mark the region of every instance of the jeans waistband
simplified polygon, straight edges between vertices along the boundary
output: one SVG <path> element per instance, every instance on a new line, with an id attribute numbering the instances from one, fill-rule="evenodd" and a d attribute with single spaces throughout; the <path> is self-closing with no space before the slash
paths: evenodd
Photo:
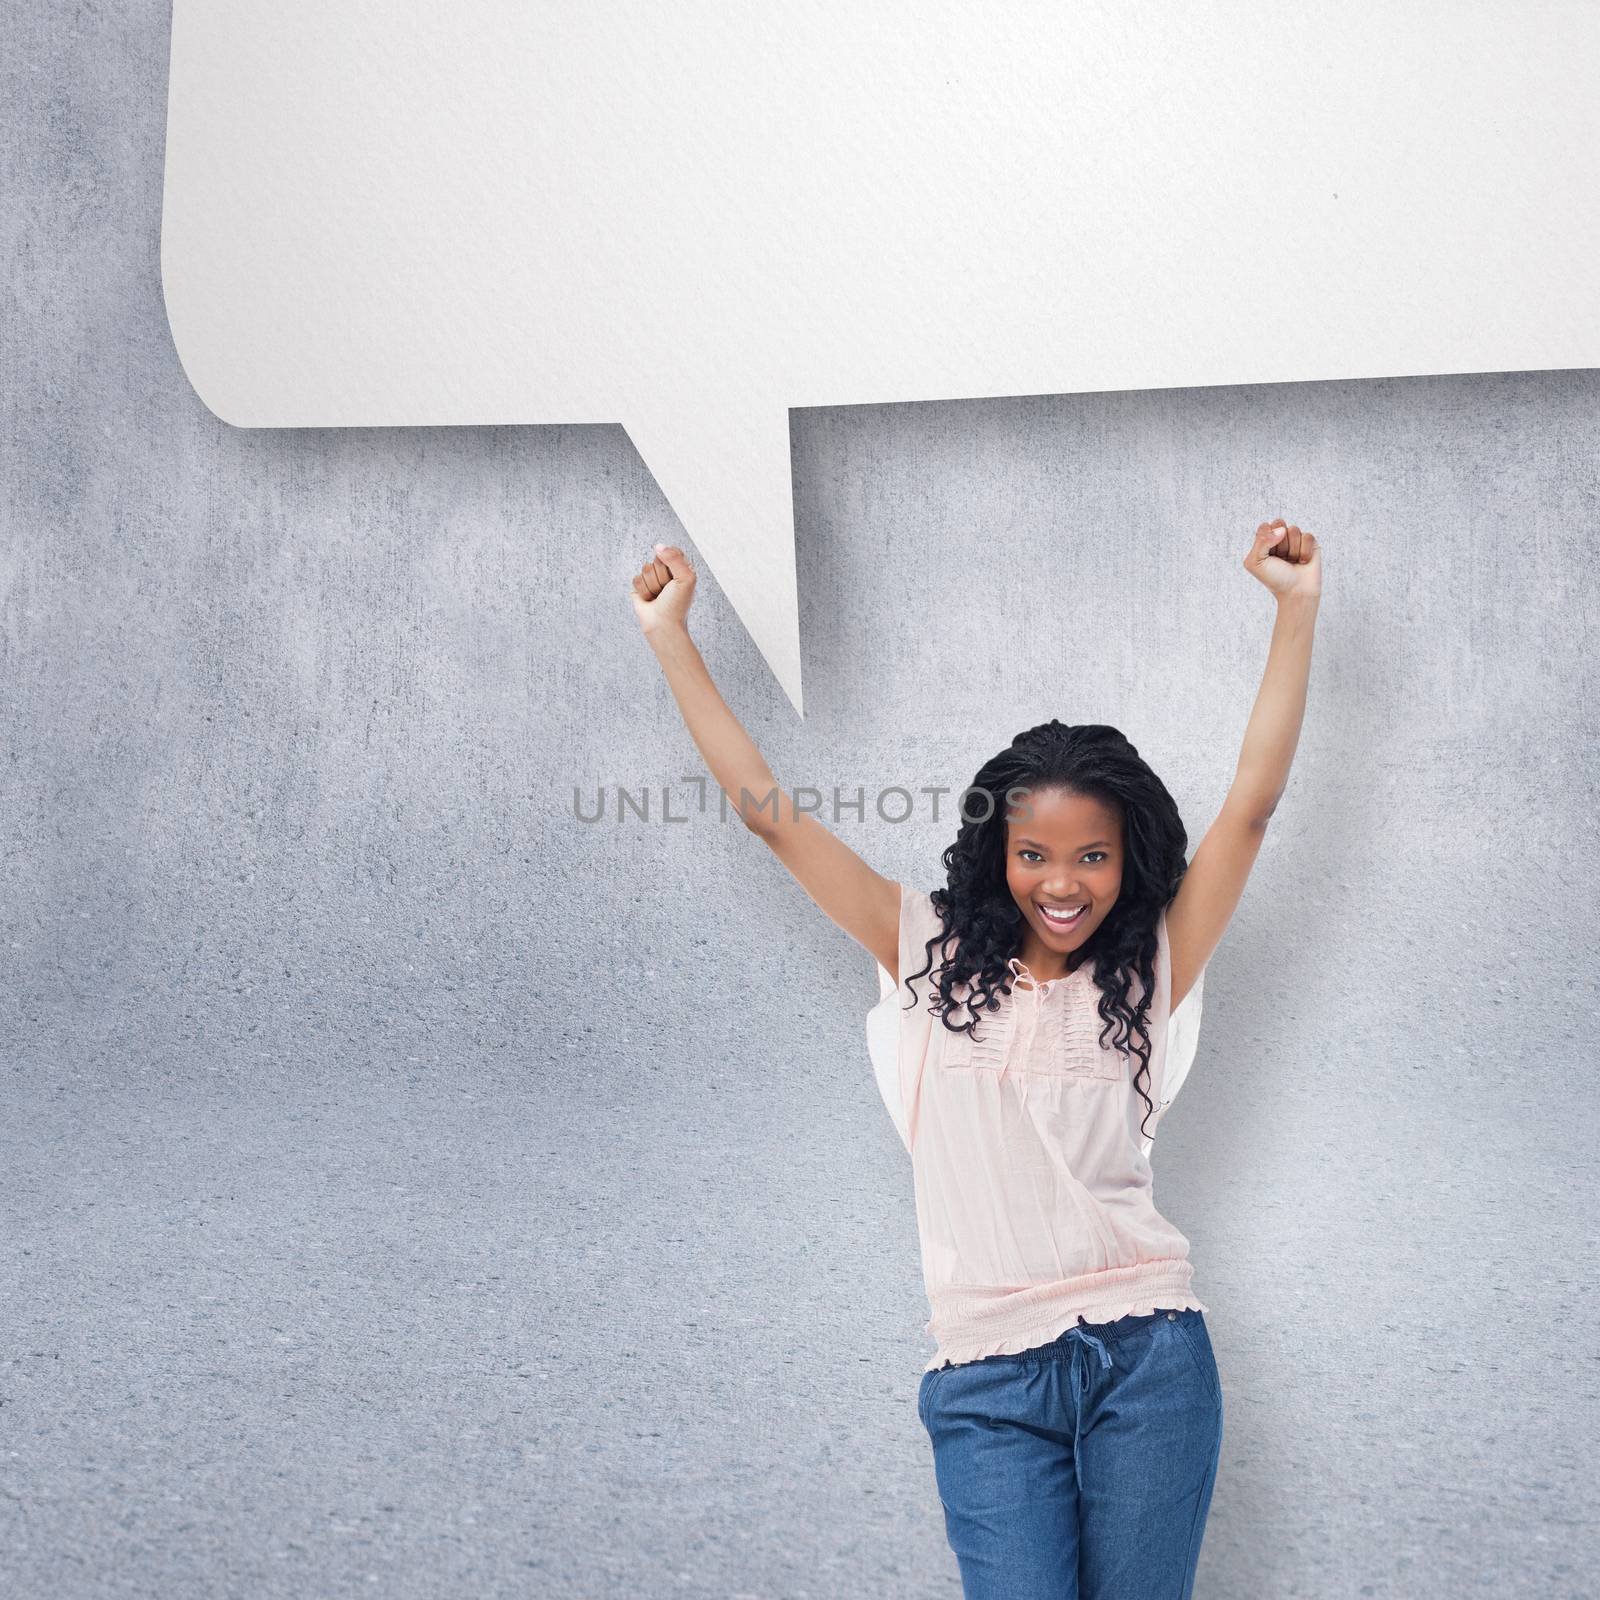
<path id="1" fill-rule="evenodd" d="M 1124 1315 L 1111 1321 L 1100 1323 L 1090 1323 L 1080 1316 L 1077 1323 L 1062 1334 L 1055 1343 L 1069 1339 L 1081 1329 L 1102 1339 L 1108 1338 L 1114 1341 L 1119 1337 L 1137 1330 L 1154 1321 L 1168 1316 L 1168 1308 L 1158 1308 L 1148 1313 Z M 1178 1311 L 1179 1316 L 1185 1315 L 1184 1311 Z"/>
<path id="2" fill-rule="evenodd" d="M 1070 1360 L 1076 1348 L 1093 1354 L 1103 1369 L 1113 1366 L 1110 1350 L 1123 1338 L 1169 1316 L 1169 1309 L 1159 1308 L 1150 1313 L 1126 1315 L 1108 1322 L 1093 1324 L 1082 1319 L 1051 1340 L 1023 1351 L 994 1354 L 979 1359 L 985 1364 L 1013 1364 L 1044 1360 Z M 1170 1314 L 1180 1318 L 1199 1314 L 1181 1309 Z"/>
<path id="3" fill-rule="evenodd" d="M 1072 1344 L 1079 1343 L 1097 1353 L 1101 1367 L 1110 1368 L 1113 1364 L 1106 1342 L 1114 1346 L 1120 1339 L 1169 1314 L 1167 1310 L 1158 1309 L 1142 1315 L 1130 1314 L 1106 1323 L 1090 1324 L 1080 1317 L 1079 1321 L 1056 1338 L 1033 1353 L 1037 1355 L 1070 1355 Z"/>

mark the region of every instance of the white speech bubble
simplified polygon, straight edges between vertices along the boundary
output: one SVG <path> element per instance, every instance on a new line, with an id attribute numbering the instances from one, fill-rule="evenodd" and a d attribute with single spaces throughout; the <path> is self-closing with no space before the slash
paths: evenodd
<path id="1" fill-rule="evenodd" d="M 178 356 L 202 401 L 225 422 L 248 427 L 621 422 L 795 706 L 802 708 L 787 409 L 800 406 L 1597 365 L 1597 7 L 1591 4 L 1199 4 L 954 4 L 936 0 L 697 3 L 500 0 L 174 0 L 161 265 Z"/>

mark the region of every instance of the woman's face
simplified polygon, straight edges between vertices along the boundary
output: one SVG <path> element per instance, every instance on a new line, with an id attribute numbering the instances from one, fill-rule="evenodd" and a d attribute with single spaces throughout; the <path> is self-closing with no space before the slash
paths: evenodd
<path id="1" fill-rule="evenodd" d="M 1033 969 L 1028 949 L 1054 969 L 1049 957 L 1064 957 L 1082 947 L 1113 907 L 1121 887 L 1123 834 L 1119 813 L 1097 800 L 1056 789 L 1036 789 L 1021 798 L 1007 814 L 1007 885 L 1038 944 L 1024 935 L 1023 961 Z M 1083 907 L 1073 919 L 1064 921 L 1050 913 Z"/>

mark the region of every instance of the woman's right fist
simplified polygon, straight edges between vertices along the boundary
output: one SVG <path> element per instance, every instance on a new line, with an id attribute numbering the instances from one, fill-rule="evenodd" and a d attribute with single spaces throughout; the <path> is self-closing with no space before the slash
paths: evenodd
<path id="1" fill-rule="evenodd" d="M 683 549 L 658 543 L 632 581 L 633 605 L 645 634 L 667 625 L 684 625 L 693 597 L 696 575 Z"/>

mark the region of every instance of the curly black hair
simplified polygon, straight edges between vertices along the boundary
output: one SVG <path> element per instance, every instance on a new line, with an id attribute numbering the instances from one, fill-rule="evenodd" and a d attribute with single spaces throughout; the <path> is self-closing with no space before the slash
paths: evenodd
<path id="1" fill-rule="evenodd" d="M 951 1030 L 975 1035 L 981 1011 L 998 1009 L 997 992 L 1011 993 L 1009 958 L 1019 954 L 1024 919 L 1007 885 L 1007 814 L 1032 791 L 1062 790 L 1099 801 L 1121 815 L 1124 840 L 1124 862 L 1118 899 L 1087 945 L 1084 959 L 1092 961 L 1104 1047 L 1108 1030 L 1120 1028 L 1112 1047 L 1140 1059 L 1133 1081 L 1151 1112 L 1155 1106 L 1140 1078 L 1147 1079 L 1152 1050 L 1148 1027 L 1160 913 L 1174 898 L 1186 870 L 1187 835 L 1172 795 L 1126 737 L 1114 727 L 1096 724 L 1068 725 L 1054 719 L 1024 731 L 980 768 L 961 800 L 962 823 L 955 840 L 941 855 L 949 886 L 929 894 L 943 928 L 926 942 L 927 962 L 917 973 L 902 976 L 915 1004 L 910 978 L 930 975 L 938 993 L 927 1008 Z M 1134 972 L 1140 976 L 1141 994 L 1137 1007 L 1128 1001 Z M 960 1024 L 951 1017 L 963 1004 L 970 1017 Z M 936 971 L 933 965 L 936 946 L 945 957 Z"/>

